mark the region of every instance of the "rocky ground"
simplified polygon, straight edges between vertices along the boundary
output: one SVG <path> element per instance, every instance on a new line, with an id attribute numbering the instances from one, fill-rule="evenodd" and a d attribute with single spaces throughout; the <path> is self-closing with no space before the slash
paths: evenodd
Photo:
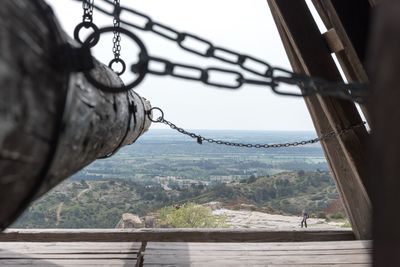
<path id="1" fill-rule="evenodd" d="M 255 211 L 243 210 L 232 210 L 221 208 L 213 210 L 213 215 L 221 215 L 226 216 L 227 222 L 231 228 L 260 228 L 273 230 L 277 230 L 300 229 L 301 216 L 288 216 L 264 213 Z M 319 229 L 324 230 L 347 229 L 343 227 L 344 222 L 328 222 L 324 219 L 312 218 L 307 219 L 308 229 L 319 230 Z"/>

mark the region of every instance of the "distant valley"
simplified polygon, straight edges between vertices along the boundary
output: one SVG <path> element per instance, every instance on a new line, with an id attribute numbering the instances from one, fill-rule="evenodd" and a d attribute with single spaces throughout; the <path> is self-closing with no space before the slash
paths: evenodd
<path id="1" fill-rule="evenodd" d="M 319 144 L 291 148 L 273 149 L 255 149 L 220 146 L 213 144 L 198 145 L 195 140 L 175 133 L 169 130 L 152 130 L 135 144 L 123 149 L 111 159 L 97 161 L 61 184 L 33 204 L 13 227 L 28 228 L 115 228 L 123 213 L 130 213 L 140 216 L 152 215 L 156 217 L 162 207 L 190 203 L 204 204 L 215 201 L 221 203 L 222 207 L 231 210 L 246 210 L 276 214 L 299 215 L 304 208 L 315 217 L 338 219 L 345 219 L 343 209 L 333 180 L 328 172 L 328 168 Z M 235 131 L 204 131 L 204 136 L 236 142 L 266 143 L 289 142 L 315 138 L 312 132 L 257 132 Z"/>

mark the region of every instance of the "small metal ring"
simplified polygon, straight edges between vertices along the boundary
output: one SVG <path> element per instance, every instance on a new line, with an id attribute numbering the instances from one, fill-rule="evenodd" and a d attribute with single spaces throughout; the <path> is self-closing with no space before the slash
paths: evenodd
<path id="1" fill-rule="evenodd" d="M 85 71 L 84 74 L 86 79 L 94 86 L 100 90 L 105 92 L 112 93 L 119 93 L 128 91 L 136 86 L 143 80 L 147 73 L 148 67 L 148 55 L 147 50 L 145 46 L 141 40 L 133 33 L 126 29 L 121 27 L 117 28 L 111 27 L 106 27 L 92 33 L 86 40 L 83 45 L 88 45 L 91 39 L 97 37 L 99 38 L 102 33 L 113 32 L 115 31 L 126 35 L 132 39 L 139 47 L 140 51 L 139 58 L 139 62 L 135 66 L 135 73 L 138 75 L 135 80 L 128 84 L 117 87 L 113 86 L 109 86 L 97 81 L 97 80 L 92 77 L 90 71 Z"/>
<path id="2" fill-rule="evenodd" d="M 120 76 L 124 73 L 126 69 L 126 65 L 124 61 L 125 60 L 123 60 L 119 58 L 115 58 L 110 61 L 108 66 L 119 76 Z M 118 72 L 114 70 L 112 66 L 115 63 L 120 63 L 122 66 L 122 70 Z"/>
<path id="3" fill-rule="evenodd" d="M 157 123 L 162 122 L 164 119 L 164 113 L 161 109 L 157 107 L 155 107 L 151 108 L 151 109 L 147 111 L 147 115 L 150 121 Z M 151 115 L 153 111 L 154 110 L 158 110 L 161 114 L 162 115 L 155 120 L 153 119 Z"/>
<path id="4" fill-rule="evenodd" d="M 94 23 L 90 22 L 82 22 L 76 26 L 74 30 L 74 39 L 81 44 L 85 44 L 84 43 L 89 47 L 93 47 L 98 43 L 100 35 L 96 33 L 100 32 L 99 31 L 99 29 Z M 87 38 L 91 41 L 86 42 L 88 41 L 82 42 L 82 40 L 80 38 L 79 34 L 82 28 L 86 28 L 87 29 L 92 28 L 93 32 L 90 36 L 92 38 Z"/>

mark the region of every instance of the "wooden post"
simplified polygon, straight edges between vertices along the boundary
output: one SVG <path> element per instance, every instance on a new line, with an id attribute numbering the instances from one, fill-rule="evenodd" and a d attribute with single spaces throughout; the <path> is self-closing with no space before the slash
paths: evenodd
<path id="1" fill-rule="evenodd" d="M 358 239 L 367 239 L 371 238 L 370 226 L 372 213 L 370 200 L 365 187 L 368 183 L 364 177 L 367 177 L 366 168 L 366 143 L 368 135 L 365 128 L 359 128 L 345 135 L 322 142 L 325 154 L 329 163 L 355 234 Z M 341 78 L 328 49 L 304 1 L 276 0 L 268 0 L 269 5 L 294 70 L 314 76 L 318 76 L 330 80 L 340 80 Z M 348 101 L 339 100 L 329 97 L 314 96 L 305 98 L 306 103 L 309 110 L 318 134 L 321 135 L 333 130 L 337 132 L 344 128 L 360 123 L 361 119 L 354 104 Z"/>
<path id="2" fill-rule="evenodd" d="M 148 102 L 133 92 L 114 94 L 101 92 L 88 83 L 81 73 L 72 74 L 53 68 L 53 59 L 50 55 L 59 40 L 54 39 L 53 30 L 58 28 L 57 22 L 46 19 L 44 15 L 47 7 L 42 0 L 4 0 L 0 10 L 0 175 L 0 229 L 7 227 L 27 206 L 31 201 L 49 190 L 63 180 L 98 158 L 110 154 L 122 146 L 132 143 L 147 130 L 150 124 L 145 112 L 150 106 Z M 92 75 L 111 86 L 120 86 L 122 83 L 118 76 L 102 64 L 97 63 Z M 68 39 L 65 35 L 63 42 Z M 50 29 L 49 25 L 56 26 Z"/>
<path id="3" fill-rule="evenodd" d="M 400 108 L 399 104 L 400 94 L 400 77 L 399 73 L 400 65 L 400 1 L 387 0 L 381 2 L 375 21 L 371 37 L 371 48 L 369 72 L 371 76 L 372 88 L 372 99 L 370 104 L 371 116 L 374 126 L 372 134 L 372 146 L 370 151 L 371 159 L 370 163 L 371 175 L 375 178 L 373 182 L 374 188 L 372 195 L 374 214 L 373 234 L 374 238 L 374 251 L 373 256 L 374 266 L 400 266 L 400 215 L 399 211 L 400 195 L 400 141 L 399 136 Z"/>

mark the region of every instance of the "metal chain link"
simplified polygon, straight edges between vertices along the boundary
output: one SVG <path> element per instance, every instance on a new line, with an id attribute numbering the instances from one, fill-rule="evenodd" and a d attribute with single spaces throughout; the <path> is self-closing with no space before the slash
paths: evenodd
<path id="1" fill-rule="evenodd" d="M 114 29 L 113 35 L 114 33 L 113 40 L 113 48 L 112 50 L 114 55 L 114 59 L 117 60 L 120 58 L 121 46 L 120 44 L 121 40 L 120 32 L 116 30 L 120 27 L 120 20 L 119 15 L 120 17 L 120 12 L 115 12 L 113 19 L 113 24 L 115 31 Z M 119 10 L 120 4 L 120 0 L 114 0 L 115 9 L 116 11 Z"/>
<path id="2" fill-rule="evenodd" d="M 242 143 L 219 140 L 211 138 L 207 138 L 195 133 L 186 130 L 165 119 L 163 111 L 157 107 L 152 107 L 147 113 L 148 118 L 153 122 L 158 123 L 162 123 L 169 126 L 172 129 L 177 131 L 182 134 L 190 137 L 196 139 L 197 143 L 202 144 L 204 140 L 209 143 L 214 143 L 214 144 L 230 146 L 236 147 L 255 148 L 275 148 L 290 147 L 303 146 L 308 144 L 312 144 L 332 138 L 337 136 L 341 136 L 352 130 L 363 127 L 366 123 L 364 121 L 358 124 L 342 129 L 338 132 L 332 131 L 319 137 L 307 140 L 293 142 L 272 144 L 260 144 Z M 152 118 L 152 114 L 153 110 L 158 110 L 162 115 L 155 120 Z"/>
<path id="3" fill-rule="evenodd" d="M 83 14 L 83 18 L 82 22 L 87 22 L 92 23 L 93 21 L 93 14 L 94 0 L 82 0 L 82 7 L 84 12 Z"/>
<path id="4" fill-rule="evenodd" d="M 232 89 L 236 89 L 240 87 L 244 84 L 251 84 L 271 87 L 275 94 L 295 96 L 306 96 L 317 93 L 329 96 L 333 96 L 358 102 L 364 102 L 368 94 L 367 88 L 365 84 L 336 82 L 327 81 L 323 79 L 302 74 L 298 74 L 281 68 L 273 67 L 268 63 L 260 59 L 228 49 L 213 45 L 210 41 L 192 34 L 184 32 L 180 32 L 170 27 L 154 21 L 147 15 L 132 9 L 123 6 L 115 7 L 113 1 L 109 0 L 102 0 L 105 4 L 109 4 L 110 8 L 105 7 L 105 5 L 94 5 L 94 8 L 107 15 L 112 16 L 116 13 L 129 13 L 129 21 L 121 15 L 120 22 L 128 26 L 144 31 L 149 31 L 164 38 L 174 42 L 185 51 L 204 57 L 216 59 L 223 62 L 238 66 L 242 69 L 263 79 L 246 79 L 243 74 L 232 70 L 219 68 L 212 68 L 204 69 L 191 65 L 173 63 L 164 59 L 152 57 L 141 57 L 140 62 L 132 67 L 132 71 L 137 70 L 137 65 L 143 66 L 145 64 L 150 66 L 149 61 L 155 61 L 165 64 L 165 70 L 159 71 L 150 69 L 146 72 L 158 75 L 170 75 L 179 78 L 200 81 L 208 85 Z M 184 68 L 198 74 L 194 76 L 177 74 L 176 68 Z M 223 79 L 215 82 L 215 74 L 226 74 L 223 76 L 229 76 L 230 80 Z M 283 84 L 300 87 L 295 91 L 285 91 L 289 87 L 281 88 Z"/>

